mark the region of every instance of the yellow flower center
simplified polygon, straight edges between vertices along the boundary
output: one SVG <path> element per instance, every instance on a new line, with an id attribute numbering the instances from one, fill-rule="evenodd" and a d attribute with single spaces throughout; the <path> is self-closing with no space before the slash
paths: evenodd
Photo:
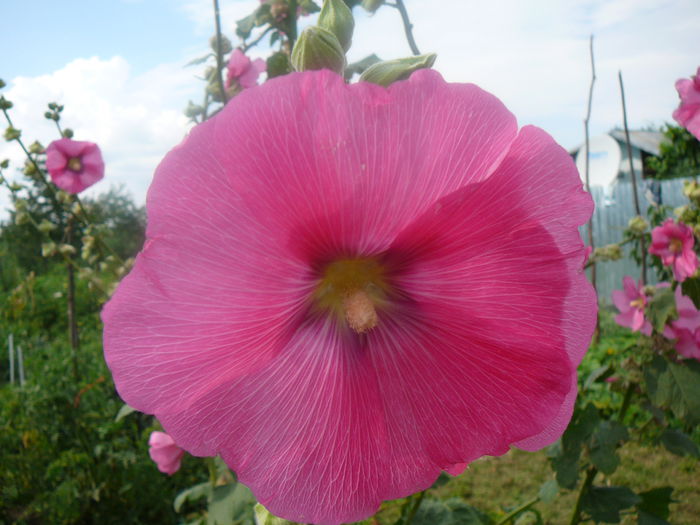
<path id="1" fill-rule="evenodd" d="M 682 240 L 681 240 L 677 238 L 674 238 L 670 240 L 669 247 L 670 251 L 677 254 L 682 252 L 683 245 Z"/>
<path id="2" fill-rule="evenodd" d="M 378 319 L 376 308 L 385 302 L 388 289 L 384 268 L 373 258 L 339 259 L 327 265 L 315 290 L 313 296 L 317 306 L 324 310 L 328 310 L 342 319 L 358 334 L 366 332 L 377 325 Z"/>
<path id="3" fill-rule="evenodd" d="M 644 306 L 644 299 L 640 298 L 639 298 L 630 302 L 630 306 L 634 307 L 635 308 L 642 309 Z"/>
<path id="4" fill-rule="evenodd" d="M 82 164 L 80 158 L 75 157 L 68 159 L 67 166 L 71 171 L 77 172 L 81 171 L 82 168 Z"/>

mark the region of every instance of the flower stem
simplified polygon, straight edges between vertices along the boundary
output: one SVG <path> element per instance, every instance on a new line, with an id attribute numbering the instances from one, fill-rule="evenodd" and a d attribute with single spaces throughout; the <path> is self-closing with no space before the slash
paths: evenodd
<path id="1" fill-rule="evenodd" d="M 409 18 L 408 13 L 402 0 L 395 0 L 395 6 L 398 10 L 400 14 L 402 19 L 407 40 L 413 54 L 416 55 L 421 55 L 414 38 L 412 30 L 413 26 Z"/>
<path id="2" fill-rule="evenodd" d="M 495 524 L 498 525 L 504 525 L 510 521 L 516 516 L 520 513 L 528 509 L 540 501 L 539 495 L 526 502 L 512 511 L 502 519 Z"/>
<path id="3" fill-rule="evenodd" d="M 424 498 L 426 491 L 424 490 L 418 494 L 418 496 L 414 499 L 410 509 L 408 513 L 405 518 L 404 525 L 410 525 L 412 522 Z"/>
<path id="4" fill-rule="evenodd" d="M 595 467 L 591 466 L 587 471 L 585 479 L 579 491 L 569 525 L 577 525 L 580 521 L 580 516 L 583 497 L 589 490 L 598 471 Z"/>
<path id="5" fill-rule="evenodd" d="M 215 23 L 216 31 L 216 48 L 217 74 L 217 81 L 221 94 L 224 105 L 228 102 L 228 98 L 224 86 L 222 74 L 223 74 L 222 39 L 220 17 L 220 12 L 218 0 L 213 0 L 214 4 Z"/>
<path id="6" fill-rule="evenodd" d="M 67 303 L 68 308 L 67 313 L 71 346 L 71 352 L 73 364 L 73 375 L 76 382 L 79 380 L 78 364 L 79 338 L 76 313 L 75 298 L 75 285 L 74 268 L 73 264 L 69 263 L 67 265 L 68 276 Z M 70 215 L 66 228 L 66 243 L 72 246 L 73 236 L 73 215 Z M 67 256 L 72 259 L 71 255 Z"/>

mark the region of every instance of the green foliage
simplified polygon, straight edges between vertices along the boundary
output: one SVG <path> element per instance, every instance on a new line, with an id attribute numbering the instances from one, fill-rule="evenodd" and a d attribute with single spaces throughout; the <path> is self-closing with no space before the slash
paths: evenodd
<path id="1" fill-rule="evenodd" d="M 644 374 L 650 398 L 655 405 L 665 408 L 670 408 L 678 418 L 694 425 L 700 423 L 700 363 L 693 360 L 688 360 L 678 363 L 670 362 L 658 356 L 645 368 Z"/>
<path id="2" fill-rule="evenodd" d="M 456 498 L 452 498 L 443 501 L 430 499 L 423 501 L 412 521 L 412 525 L 489 525 L 493 523 L 491 519 L 485 514 L 471 506 Z"/>
<path id="3" fill-rule="evenodd" d="M 688 435 L 677 429 L 667 429 L 660 436 L 660 442 L 671 452 L 677 455 L 682 456 L 688 455 L 696 458 L 700 458 L 700 449 L 692 440 Z"/>
<path id="4" fill-rule="evenodd" d="M 585 494 L 582 500 L 582 510 L 590 515 L 592 520 L 596 523 L 620 523 L 620 511 L 634 506 L 643 500 L 627 487 L 591 487 Z"/>
<path id="5" fill-rule="evenodd" d="M 697 176 L 700 172 L 700 142 L 689 132 L 684 128 L 673 125 L 667 125 L 663 131 L 666 140 L 660 144 L 660 157 L 650 157 L 647 164 L 654 174 L 654 178 L 661 179 L 666 179 L 680 177 L 690 177 Z"/>

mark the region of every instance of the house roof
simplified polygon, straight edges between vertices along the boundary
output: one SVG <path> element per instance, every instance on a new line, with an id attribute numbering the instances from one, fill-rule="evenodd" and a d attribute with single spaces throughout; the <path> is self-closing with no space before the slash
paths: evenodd
<path id="1" fill-rule="evenodd" d="M 656 131 L 634 130 L 629 131 L 631 145 L 647 153 L 657 156 L 660 154 L 660 144 L 664 141 L 664 137 L 663 133 Z M 620 129 L 615 129 L 607 133 L 623 145 L 627 143 L 624 130 Z M 572 155 L 576 154 L 583 145 L 582 144 L 568 151 Z"/>

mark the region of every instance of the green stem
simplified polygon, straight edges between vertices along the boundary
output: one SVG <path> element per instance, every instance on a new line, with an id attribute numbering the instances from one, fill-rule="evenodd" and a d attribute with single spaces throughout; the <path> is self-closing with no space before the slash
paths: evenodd
<path id="1" fill-rule="evenodd" d="M 504 525 L 510 521 L 516 516 L 522 512 L 528 509 L 540 501 L 539 495 L 530 500 L 526 502 L 512 511 L 502 519 L 495 524 L 498 525 Z"/>
<path id="2" fill-rule="evenodd" d="M 623 423 L 624 418 L 629 407 L 631 403 L 632 396 L 636 387 L 636 383 L 630 383 L 626 389 L 619 415 L 618 416 L 618 421 Z"/>
<path id="3" fill-rule="evenodd" d="M 405 32 L 408 43 L 411 50 L 414 55 L 421 55 L 414 38 L 412 30 L 413 26 L 409 18 L 408 13 L 402 0 L 395 0 L 395 5 L 399 12 L 401 16 L 404 27 Z"/>
<path id="4" fill-rule="evenodd" d="M 219 5 L 218 0 L 213 0 L 214 2 L 215 25 L 216 31 L 216 39 L 217 47 L 215 55 L 216 55 L 217 67 L 217 83 L 218 83 L 224 105 L 228 102 L 228 97 L 224 88 L 223 77 L 223 68 L 222 41 Z"/>
<path id="5" fill-rule="evenodd" d="M 288 24 L 287 39 L 288 37 L 289 50 L 290 56 L 294 46 L 295 42 L 297 38 L 297 0 L 288 0 L 288 7 L 289 11 L 288 18 L 289 22 Z"/>
<path id="6" fill-rule="evenodd" d="M 595 467 L 591 466 L 587 471 L 585 479 L 579 491 L 569 525 L 577 525 L 580 521 L 580 516 L 583 497 L 589 490 L 598 471 Z"/>
<path id="7" fill-rule="evenodd" d="M 413 503 L 404 523 L 404 525 L 410 525 L 412 522 L 425 496 L 426 492 L 425 490 L 418 494 L 417 498 L 413 502 Z"/>

